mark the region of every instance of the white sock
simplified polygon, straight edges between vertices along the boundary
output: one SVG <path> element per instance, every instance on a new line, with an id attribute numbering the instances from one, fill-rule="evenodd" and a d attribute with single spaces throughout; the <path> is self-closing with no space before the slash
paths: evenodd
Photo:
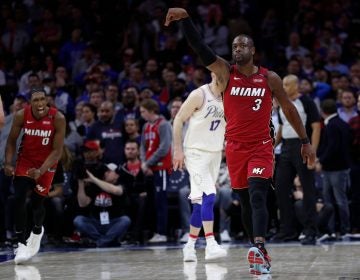
<path id="1" fill-rule="evenodd" d="M 198 239 L 195 239 L 189 236 L 186 246 L 188 246 L 195 247 L 196 241 Z"/>
<path id="2" fill-rule="evenodd" d="M 213 235 L 211 236 L 206 237 L 206 244 L 209 245 L 215 243 L 216 243 L 215 237 Z"/>

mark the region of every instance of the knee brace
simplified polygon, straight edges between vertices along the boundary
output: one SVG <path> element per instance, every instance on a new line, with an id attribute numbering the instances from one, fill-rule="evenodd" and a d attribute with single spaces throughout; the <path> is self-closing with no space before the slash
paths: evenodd
<path id="1" fill-rule="evenodd" d="M 214 219 L 214 215 L 213 210 L 215 202 L 215 199 L 216 197 L 214 193 L 208 195 L 204 194 L 202 199 L 202 203 L 201 212 L 202 221 L 213 221 Z"/>
<path id="2" fill-rule="evenodd" d="M 201 215 L 201 204 L 195 203 L 193 205 L 193 211 L 191 216 L 190 223 L 192 226 L 197 228 L 201 228 L 202 224 Z"/>

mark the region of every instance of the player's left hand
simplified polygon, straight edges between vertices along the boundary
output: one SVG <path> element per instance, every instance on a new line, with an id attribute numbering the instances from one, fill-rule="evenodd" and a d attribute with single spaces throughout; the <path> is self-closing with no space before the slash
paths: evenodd
<path id="1" fill-rule="evenodd" d="M 35 179 L 33 180 L 37 180 L 41 175 L 41 173 L 40 169 L 36 168 L 31 168 L 27 170 L 27 174 L 29 177 Z"/>
<path id="2" fill-rule="evenodd" d="M 174 151 L 173 158 L 173 170 L 175 171 L 179 169 L 179 170 L 183 170 L 185 166 L 184 160 L 185 162 L 185 157 L 183 151 L 180 151 L 175 149 Z"/>
<path id="3" fill-rule="evenodd" d="M 301 155 L 303 159 L 303 163 L 305 164 L 306 162 L 308 169 L 314 169 L 315 167 L 316 154 L 314 149 L 312 145 L 310 144 L 302 144 L 301 149 Z"/>

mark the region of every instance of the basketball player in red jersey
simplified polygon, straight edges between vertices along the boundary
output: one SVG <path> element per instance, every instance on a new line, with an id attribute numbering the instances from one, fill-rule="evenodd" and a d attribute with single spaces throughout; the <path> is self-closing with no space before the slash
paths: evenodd
<path id="1" fill-rule="evenodd" d="M 271 121 L 272 97 L 276 98 L 287 118 L 302 141 L 301 154 L 304 162 L 313 167 L 315 160 L 315 152 L 310 143 L 303 125 L 295 107 L 288 98 L 283 88 L 281 78 L 275 73 L 265 68 L 253 65 L 253 57 L 255 50 L 253 39 L 246 35 L 239 35 L 232 41 L 232 55 L 235 65 L 231 65 L 212 51 L 203 41 L 199 33 L 196 29 L 186 10 L 179 8 L 170 8 L 167 13 L 165 27 L 173 21 L 180 21 L 182 30 L 191 46 L 198 55 L 206 67 L 218 76 L 219 89 L 223 91 L 224 109 L 225 117 L 227 122 L 225 134 L 226 142 L 226 157 L 229 170 L 232 188 L 240 194 L 243 215 L 242 219 L 245 227 L 254 244 L 249 250 L 247 256 L 250 266 L 249 273 L 258 275 L 264 273 L 270 273 L 270 259 L 264 246 L 268 217 L 266 203 L 267 191 L 271 184 L 274 163 L 273 144 L 271 129 Z"/>
<path id="2" fill-rule="evenodd" d="M 43 205 L 44 199 L 48 194 L 56 169 L 57 163 L 61 156 L 65 134 L 65 129 L 66 125 L 64 116 L 55 108 L 47 106 L 44 88 L 33 88 L 31 91 L 30 105 L 19 111 L 15 114 L 12 126 L 7 142 L 5 154 L 5 174 L 9 176 L 14 176 L 13 182 L 15 193 L 15 229 L 18 240 L 18 247 L 15 251 L 15 263 L 18 264 L 27 261 L 39 251 L 41 239 L 44 232 L 43 223 L 45 214 L 45 210 Z M 32 190 L 31 197 L 31 201 L 34 225 L 30 236 L 25 242 L 26 205 L 25 207 L 26 196 L 29 190 Z M 16 141 L 22 129 L 23 131 L 22 141 L 18 152 L 15 170 L 11 163 L 16 149 Z"/>

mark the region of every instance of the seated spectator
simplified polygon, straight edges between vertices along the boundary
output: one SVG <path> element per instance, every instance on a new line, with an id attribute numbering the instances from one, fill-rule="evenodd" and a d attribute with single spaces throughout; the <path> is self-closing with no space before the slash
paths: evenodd
<path id="1" fill-rule="evenodd" d="M 329 238 L 335 238 L 335 233 L 331 233 L 329 227 L 329 222 L 330 218 L 334 211 L 334 209 L 332 205 L 328 203 L 324 203 L 321 192 L 317 192 L 317 200 L 316 205 L 317 219 L 318 237 L 317 241 L 323 241 Z M 304 210 L 305 212 L 303 201 L 303 191 L 298 175 L 294 180 L 295 189 L 293 193 L 293 197 L 295 201 L 294 203 L 294 207 L 297 219 L 304 228 L 305 224 L 305 219 Z M 305 235 L 301 234 L 298 239 L 302 239 Z"/>
<path id="2" fill-rule="evenodd" d="M 77 195 L 79 206 L 83 208 L 88 207 L 89 209 L 89 216 L 79 215 L 75 217 L 74 222 L 75 227 L 82 235 L 86 235 L 96 242 L 97 247 L 105 247 L 110 246 L 121 240 L 126 233 L 131 221 L 129 217 L 125 215 L 126 199 L 123 188 L 118 182 L 119 176 L 116 172 L 117 166 L 116 164 L 111 163 L 106 165 L 107 169 L 102 178 L 96 177 L 88 170 L 86 170 L 87 178 L 79 180 L 78 191 Z"/>

